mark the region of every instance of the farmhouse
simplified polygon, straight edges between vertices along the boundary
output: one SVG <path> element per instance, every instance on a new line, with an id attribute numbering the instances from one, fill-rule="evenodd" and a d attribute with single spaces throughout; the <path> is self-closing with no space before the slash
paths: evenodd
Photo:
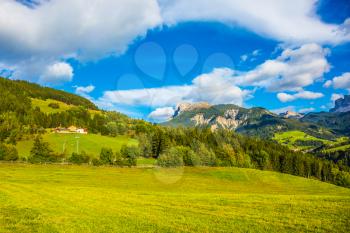
<path id="1" fill-rule="evenodd" d="M 58 127 L 53 130 L 56 133 L 72 133 L 87 134 L 87 129 L 82 128 L 78 128 L 78 127 L 71 125 L 73 126 L 67 127 L 69 128 Z"/>

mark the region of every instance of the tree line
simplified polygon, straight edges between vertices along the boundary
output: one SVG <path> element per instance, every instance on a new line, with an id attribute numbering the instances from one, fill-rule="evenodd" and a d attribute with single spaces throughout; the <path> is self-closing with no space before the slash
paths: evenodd
<path id="1" fill-rule="evenodd" d="M 71 125 L 87 128 L 92 133 L 113 136 L 122 135 L 137 138 L 140 145 L 136 148 L 123 147 L 121 151 L 111 151 L 108 147 L 102 150 L 99 158 L 92 159 L 87 153 L 73 154 L 68 158 L 64 155 L 54 153 L 46 142 L 43 142 L 40 136 L 36 136 L 29 161 L 35 163 L 45 162 L 68 161 L 76 163 L 90 163 L 98 165 L 135 166 L 137 156 L 142 156 L 157 159 L 158 165 L 167 167 L 176 166 L 230 166 L 252 168 L 276 171 L 305 177 L 309 177 L 345 186 L 350 186 L 350 180 L 348 170 L 348 163 L 337 164 L 338 160 L 326 160 L 327 156 L 320 157 L 293 151 L 272 141 L 245 136 L 226 130 L 218 130 L 214 132 L 207 128 L 196 128 L 168 127 L 157 125 L 141 120 L 133 120 L 122 114 L 114 112 L 103 111 L 99 113 L 91 114 L 89 110 L 91 106 L 74 95 L 61 93 L 57 95 L 58 100 L 79 104 L 74 108 L 62 112 L 47 114 L 32 106 L 30 97 L 43 98 L 54 98 L 56 94 L 55 90 L 20 81 L 16 82 L 0 78 L 0 160 L 18 161 L 18 154 L 14 145 L 25 137 L 31 137 L 44 133 L 47 128 L 64 127 Z"/>

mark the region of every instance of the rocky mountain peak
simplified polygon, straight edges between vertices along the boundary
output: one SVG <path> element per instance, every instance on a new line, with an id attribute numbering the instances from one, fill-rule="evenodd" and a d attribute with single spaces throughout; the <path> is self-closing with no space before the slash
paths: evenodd
<path id="1" fill-rule="evenodd" d="M 280 116 L 284 118 L 298 118 L 296 119 L 303 117 L 303 115 L 299 113 L 292 111 L 287 111 L 283 113 L 280 113 Z"/>
<path id="2" fill-rule="evenodd" d="M 344 97 L 342 98 L 337 99 L 335 102 L 335 107 L 331 109 L 330 108 L 330 112 L 349 112 L 350 110 L 350 95 L 344 95 Z"/>
<path id="3" fill-rule="evenodd" d="M 190 111 L 198 109 L 207 109 L 213 106 L 206 102 L 199 102 L 197 103 L 181 103 L 176 106 L 176 109 L 173 117 L 175 117 L 182 113 L 183 112 Z"/>

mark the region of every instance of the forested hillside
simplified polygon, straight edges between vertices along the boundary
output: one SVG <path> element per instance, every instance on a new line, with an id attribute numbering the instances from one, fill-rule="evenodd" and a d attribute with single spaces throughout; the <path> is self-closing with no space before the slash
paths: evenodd
<path id="1" fill-rule="evenodd" d="M 349 165 L 342 163 L 338 165 L 336 160 L 329 161 L 312 155 L 294 151 L 273 141 L 260 139 L 241 135 L 226 129 L 213 130 L 209 127 L 168 127 L 157 125 L 141 120 L 135 120 L 117 112 L 97 111 L 91 114 L 89 107 L 96 108 L 91 102 L 75 95 L 58 91 L 58 97 L 54 96 L 56 91 L 49 88 L 43 88 L 37 85 L 31 84 L 25 82 L 0 79 L 0 143 L 0 160 L 7 160 L 11 161 L 20 159 L 35 163 L 50 162 L 60 162 L 67 161 L 75 163 L 91 163 L 95 165 L 126 166 L 136 165 L 136 157 L 156 158 L 158 166 L 170 167 L 179 166 L 228 166 L 252 168 L 277 171 L 305 177 L 313 178 L 345 186 L 350 186 Z M 131 146 L 123 145 L 119 151 L 114 151 L 110 148 L 101 148 L 100 158 L 93 158 L 89 156 L 89 151 L 78 153 L 67 154 L 64 150 L 56 151 L 49 144 L 43 140 L 41 135 L 49 133 L 50 128 L 62 126 L 66 127 L 72 125 L 87 128 L 90 135 L 103 135 L 112 137 L 121 136 L 125 138 L 132 138 L 138 141 Z M 66 111 L 42 111 L 38 106 L 34 107 L 31 102 L 33 98 L 43 99 L 47 98 L 59 100 L 65 103 L 78 103 Z M 35 138 L 28 158 L 18 155 L 16 147 L 17 142 L 29 138 Z"/>
<path id="2" fill-rule="evenodd" d="M 16 96 L 23 96 L 41 99 L 45 100 L 48 99 L 52 99 L 60 101 L 65 103 L 84 107 L 90 109 L 97 109 L 97 107 L 90 101 L 82 97 L 69 93 L 51 88 L 47 87 L 43 87 L 37 84 L 31 83 L 26 81 L 18 80 L 11 80 L 4 78 L 0 77 L 0 88 L 2 91 L 1 95 L 4 97 L 6 96 L 4 91 L 8 94 Z"/>

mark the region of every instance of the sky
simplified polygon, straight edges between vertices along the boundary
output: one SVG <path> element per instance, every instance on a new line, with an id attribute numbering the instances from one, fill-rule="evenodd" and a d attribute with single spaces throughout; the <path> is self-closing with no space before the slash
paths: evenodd
<path id="1" fill-rule="evenodd" d="M 335 100 L 350 92 L 350 3 L 346 0 L 267 0 L 263 1 L 215 0 L 88 0 L 0 0 L 0 75 L 12 79 L 21 79 L 77 94 L 87 98 L 103 109 L 120 111 L 132 117 L 158 122 L 165 121 L 173 115 L 176 105 L 182 102 L 208 102 L 212 104 L 234 104 L 245 107 L 263 107 L 277 113 L 289 110 L 300 112 L 327 111 L 334 105 Z"/>

